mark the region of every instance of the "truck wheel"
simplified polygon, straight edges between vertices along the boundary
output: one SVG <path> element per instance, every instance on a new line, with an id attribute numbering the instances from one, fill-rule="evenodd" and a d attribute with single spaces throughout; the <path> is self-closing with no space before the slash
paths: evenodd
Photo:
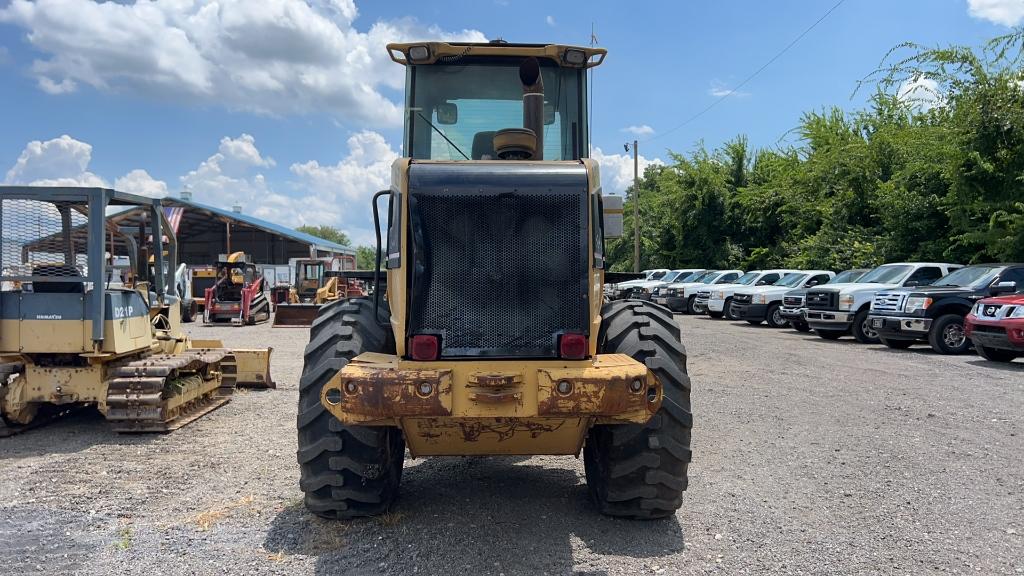
<path id="1" fill-rule="evenodd" d="M 695 295 L 688 298 L 686 302 L 686 306 L 684 312 L 687 314 L 694 314 L 696 313 L 694 309 L 694 302 L 696 297 Z"/>
<path id="2" fill-rule="evenodd" d="M 928 335 L 929 343 L 934 351 L 941 354 L 962 354 L 967 352 L 972 342 L 966 336 L 963 317 L 957 314 L 945 314 L 936 319 L 933 323 Z"/>
<path id="3" fill-rule="evenodd" d="M 691 385 L 686 369 L 686 352 L 680 340 L 680 327 L 664 309 L 638 302 L 614 303 L 603 307 L 598 346 L 601 353 L 624 353 L 645 364 L 656 376 L 663 389 L 663 404 L 647 424 L 597 425 L 590 430 L 583 450 L 586 477 L 590 495 L 603 514 L 637 519 L 651 519 L 669 516 L 682 505 L 682 493 L 688 485 L 687 469 L 691 458 L 690 442 L 692 425 L 690 402 Z"/>
<path id="4" fill-rule="evenodd" d="M 845 334 L 845 331 L 840 330 L 820 329 L 815 329 L 814 332 L 820 337 L 827 340 L 837 340 Z"/>
<path id="5" fill-rule="evenodd" d="M 783 328 L 788 324 L 788 321 L 781 317 L 781 306 L 778 304 L 771 304 L 766 311 L 766 320 L 769 327 L 778 329 Z"/>
<path id="6" fill-rule="evenodd" d="M 811 330 L 809 326 L 805 322 L 799 321 L 789 322 L 792 328 L 799 332 L 805 333 Z"/>
<path id="7" fill-rule="evenodd" d="M 883 337 L 879 337 L 880 342 L 889 348 L 894 349 L 907 349 L 914 344 L 914 340 L 887 339 Z"/>
<path id="8" fill-rule="evenodd" d="M 858 342 L 865 344 L 876 344 L 880 342 L 877 331 L 870 327 L 868 317 L 869 311 L 865 309 L 857 313 L 854 318 L 852 329 L 853 335 Z"/>
<path id="9" fill-rule="evenodd" d="M 723 314 L 726 319 L 734 321 L 741 320 L 733 313 L 732 306 L 732 297 L 725 299 L 723 310 Z"/>
<path id="10" fill-rule="evenodd" d="M 397 496 L 404 459 L 405 444 L 399 427 L 345 426 L 325 409 L 320 398 L 323 386 L 354 357 L 364 352 L 394 353 L 393 335 L 376 323 L 372 301 L 363 299 L 338 300 L 323 307 L 311 327 L 310 340 L 304 352 L 304 365 L 299 385 L 297 460 L 300 466 L 300 488 L 305 494 L 305 505 L 312 512 L 322 517 L 334 519 L 376 515 L 387 511 Z M 386 307 L 380 316 L 387 316 Z"/>
<path id="11" fill-rule="evenodd" d="M 986 360 L 996 362 L 1012 362 L 1019 354 L 1013 351 L 988 347 L 980 345 L 976 345 L 975 348 L 979 355 Z"/>

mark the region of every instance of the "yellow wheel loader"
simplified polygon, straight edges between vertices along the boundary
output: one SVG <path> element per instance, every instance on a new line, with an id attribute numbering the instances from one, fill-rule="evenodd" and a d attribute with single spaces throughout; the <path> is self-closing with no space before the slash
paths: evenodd
<path id="1" fill-rule="evenodd" d="M 690 385 L 680 331 L 669 310 L 643 300 L 603 303 L 604 237 L 621 234 L 621 215 L 604 214 L 598 166 L 589 156 L 585 74 L 604 59 L 605 50 L 557 45 L 425 42 L 387 45 L 393 60 L 407 68 L 404 157 L 393 162 L 391 188 L 374 195 L 375 220 L 379 199 L 387 198 L 386 243 L 377 245 L 378 275 L 371 298 L 341 300 L 323 307 L 312 326 L 300 383 L 297 454 L 306 508 L 323 517 L 346 518 L 383 513 L 396 501 L 406 448 L 413 457 L 456 455 L 583 455 L 589 492 L 601 512 L 644 520 L 671 515 L 681 505 L 691 453 Z"/>
<path id="2" fill-rule="evenodd" d="M 349 262 L 354 269 L 354 258 L 347 259 L 328 258 L 316 259 L 295 259 L 293 263 L 295 283 L 289 289 L 286 301 L 278 303 L 275 308 L 273 327 L 281 327 L 310 326 L 317 316 L 320 308 L 324 305 L 342 298 L 352 296 L 354 289 L 353 283 L 346 279 L 343 271 L 328 269 L 332 264 L 344 268 Z"/>
<path id="3" fill-rule="evenodd" d="M 181 331 L 180 307 L 169 271 L 173 271 L 178 247 L 158 200 L 97 188 L 49 188 L 0 186 L 0 222 L 4 228 L 0 256 L 0 436 L 12 434 L 75 407 L 95 406 L 118 432 L 161 432 L 176 429 L 227 402 L 236 386 L 274 387 L 269 374 L 269 350 L 229 350 L 218 341 L 190 341 Z M 108 220 L 107 209 L 142 208 L 133 222 Z"/>

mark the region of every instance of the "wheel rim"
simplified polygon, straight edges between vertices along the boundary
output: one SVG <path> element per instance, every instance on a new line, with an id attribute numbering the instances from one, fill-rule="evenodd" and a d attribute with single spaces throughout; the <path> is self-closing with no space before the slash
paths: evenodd
<path id="1" fill-rule="evenodd" d="M 783 322 L 780 311 L 779 310 L 775 310 L 772 315 L 772 323 L 775 325 L 781 325 Z"/>
<path id="2" fill-rule="evenodd" d="M 965 333 L 962 325 L 955 323 L 947 326 L 943 331 L 943 338 L 946 345 L 952 348 L 958 348 L 962 346 L 966 339 Z"/>

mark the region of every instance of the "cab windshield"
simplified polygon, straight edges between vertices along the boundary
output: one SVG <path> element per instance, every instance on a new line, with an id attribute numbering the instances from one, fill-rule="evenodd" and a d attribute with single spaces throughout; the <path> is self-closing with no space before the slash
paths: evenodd
<path id="1" fill-rule="evenodd" d="M 1002 268 L 989 266 L 972 266 L 957 270 L 934 282 L 932 286 L 973 287 L 983 287 L 989 285 Z"/>
<path id="2" fill-rule="evenodd" d="M 686 282 L 701 283 L 706 283 L 710 282 L 718 275 L 718 271 L 706 271 L 708 272 L 700 273 L 692 278 L 683 281 Z"/>
<path id="3" fill-rule="evenodd" d="M 857 281 L 857 279 L 864 275 L 866 271 L 854 269 L 852 270 L 848 270 L 840 273 L 826 283 L 827 284 L 833 284 L 853 282 Z"/>
<path id="4" fill-rule="evenodd" d="M 681 272 L 679 276 L 673 281 L 677 282 L 691 282 L 695 279 L 701 276 L 704 272 L 698 272 Z"/>
<path id="5" fill-rule="evenodd" d="M 451 160 L 466 160 L 497 159 L 493 146 L 494 133 L 502 129 L 523 127 L 523 91 L 518 72 L 522 58 L 476 58 L 462 58 L 447 64 L 409 66 L 407 116 L 405 120 L 406 148 L 414 159 Z M 569 160 L 589 156 L 584 122 L 585 108 L 583 69 L 561 67 L 547 59 L 540 59 L 545 94 L 544 143 L 543 160 Z"/>
<path id="6" fill-rule="evenodd" d="M 912 268 L 912 266 L 906 265 L 883 265 L 872 270 L 859 279 L 857 283 L 872 283 L 887 284 L 896 283 L 906 275 Z"/>
<path id="7" fill-rule="evenodd" d="M 777 287 L 795 287 L 802 283 L 808 275 L 803 273 L 791 273 L 787 274 L 773 285 Z"/>
<path id="8" fill-rule="evenodd" d="M 758 272 L 748 272 L 739 278 L 733 283 L 737 284 L 748 285 L 753 284 L 756 280 L 761 274 Z"/>

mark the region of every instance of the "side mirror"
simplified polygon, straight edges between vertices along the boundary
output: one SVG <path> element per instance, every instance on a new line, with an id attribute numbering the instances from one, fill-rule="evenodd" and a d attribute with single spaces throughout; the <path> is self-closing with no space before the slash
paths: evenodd
<path id="1" fill-rule="evenodd" d="M 915 287 L 920 286 L 923 284 L 918 280 L 908 280 L 902 285 L 905 287 Z"/>
<path id="2" fill-rule="evenodd" d="M 623 232 L 623 198 L 620 196 L 602 196 L 603 210 L 603 225 L 605 238 L 618 238 L 622 236 Z"/>
<path id="3" fill-rule="evenodd" d="M 1001 281 L 990 287 L 990 294 L 994 296 L 997 295 L 1013 293 L 1017 291 L 1017 283 L 1013 281 Z"/>
<path id="4" fill-rule="evenodd" d="M 811 287 L 815 286 L 819 284 L 818 280 L 813 279 L 808 281 L 805 285 L 807 287 Z"/>
<path id="5" fill-rule="evenodd" d="M 554 105 L 550 103 L 545 103 L 543 109 L 543 121 L 544 125 L 551 125 L 555 123 L 556 114 Z"/>
<path id="6" fill-rule="evenodd" d="M 768 282 L 764 280 L 760 280 L 754 285 L 759 286 L 769 285 L 768 284 Z"/>
<path id="7" fill-rule="evenodd" d="M 447 102 L 439 104 L 436 108 L 436 112 L 438 123 L 442 125 L 453 125 L 457 123 L 458 119 L 458 109 L 456 104 Z"/>

